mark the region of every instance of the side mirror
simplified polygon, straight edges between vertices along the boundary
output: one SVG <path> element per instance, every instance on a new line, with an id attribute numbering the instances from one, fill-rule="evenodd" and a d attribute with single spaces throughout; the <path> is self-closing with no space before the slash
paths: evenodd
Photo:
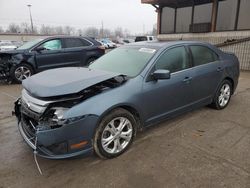
<path id="1" fill-rule="evenodd" d="M 42 46 L 40 46 L 36 48 L 35 51 L 40 52 L 44 50 L 46 50 L 46 48 Z"/>
<path id="2" fill-rule="evenodd" d="M 159 69 L 157 70 L 152 73 L 152 77 L 156 80 L 169 79 L 170 79 L 170 71 L 169 70 Z"/>

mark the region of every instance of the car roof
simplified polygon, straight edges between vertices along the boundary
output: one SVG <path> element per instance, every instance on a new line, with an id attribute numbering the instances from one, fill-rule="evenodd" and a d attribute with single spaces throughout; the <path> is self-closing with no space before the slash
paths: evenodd
<path id="1" fill-rule="evenodd" d="M 180 44 L 199 44 L 207 46 L 209 46 L 207 45 L 211 46 L 211 44 L 205 42 L 197 41 L 186 41 L 180 40 L 178 41 L 146 41 L 131 43 L 130 43 L 125 46 L 130 46 L 145 47 L 157 49 L 164 48 Z"/>
<path id="2" fill-rule="evenodd" d="M 51 36 L 43 38 L 43 40 L 46 39 L 63 38 L 79 38 L 92 39 L 93 41 L 93 38 L 89 37 L 81 36 L 77 36 L 63 35 L 54 35 L 56 36 Z"/>
<path id="3" fill-rule="evenodd" d="M 78 38 L 78 39 L 80 38 L 85 39 L 89 41 L 95 45 L 100 45 L 100 43 L 95 39 L 91 37 L 83 36 L 76 36 L 62 35 L 54 35 L 56 36 L 51 36 L 41 39 L 44 40 L 59 39 L 57 38 L 61 39 L 66 38 Z"/>

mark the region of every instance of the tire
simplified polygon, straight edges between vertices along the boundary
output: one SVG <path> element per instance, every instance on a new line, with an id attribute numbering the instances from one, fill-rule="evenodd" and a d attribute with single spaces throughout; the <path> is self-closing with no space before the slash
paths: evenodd
<path id="1" fill-rule="evenodd" d="M 225 80 L 220 84 L 219 88 L 216 93 L 212 103 L 211 105 L 214 109 L 221 110 L 225 108 L 226 108 L 230 101 L 232 93 L 233 93 L 232 84 L 229 80 Z"/>
<path id="2" fill-rule="evenodd" d="M 16 66 L 11 68 L 10 73 L 11 78 L 13 82 L 21 84 L 20 83 L 25 79 L 33 75 L 34 73 L 33 68 L 29 65 L 25 63 L 21 63 L 23 64 L 20 64 Z"/>
<path id="3" fill-rule="evenodd" d="M 87 65 L 86 63 L 87 66 L 94 62 L 97 58 L 93 57 L 89 58 L 87 61 Z"/>
<path id="4" fill-rule="evenodd" d="M 134 117 L 131 113 L 124 109 L 120 108 L 119 108 L 112 111 L 103 118 L 98 127 L 95 133 L 93 142 L 95 152 L 99 157 L 108 159 L 116 157 L 120 155 L 126 151 L 130 146 L 131 145 L 136 134 L 136 121 Z"/>

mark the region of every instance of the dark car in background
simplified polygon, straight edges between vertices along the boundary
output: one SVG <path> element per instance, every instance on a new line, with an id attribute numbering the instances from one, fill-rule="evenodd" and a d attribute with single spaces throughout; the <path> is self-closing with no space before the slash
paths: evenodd
<path id="1" fill-rule="evenodd" d="M 100 157 L 107 158 L 115 157 L 126 151 L 131 144 L 138 129 L 150 126 L 164 120 L 206 105 L 210 105 L 219 110 L 224 108 L 229 104 L 231 96 L 237 87 L 239 75 L 239 61 L 234 54 L 226 53 L 207 43 L 178 41 L 162 43 L 158 42 L 144 42 L 132 43 L 113 50 L 98 59 L 86 68 L 63 68 L 45 71 L 24 80 L 22 95 L 15 103 L 15 113 L 18 119 L 18 126 L 21 134 L 27 143 L 41 156 L 54 159 L 71 157 L 95 151 Z"/>
<path id="2" fill-rule="evenodd" d="M 33 41 L 29 41 L 15 50 L 9 51 L 0 52 L 0 78 L 4 79 L 8 79 L 17 83 L 21 83 L 25 79 L 36 73 L 49 69 L 63 67 L 82 66 L 86 66 L 101 56 L 105 53 L 105 49 L 100 43 L 93 39 L 89 37 L 80 37 L 58 36 L 42 39 L 37 39 Z"/>

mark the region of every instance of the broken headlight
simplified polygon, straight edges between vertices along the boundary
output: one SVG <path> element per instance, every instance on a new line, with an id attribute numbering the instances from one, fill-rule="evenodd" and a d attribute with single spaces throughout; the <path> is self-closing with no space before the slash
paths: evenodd
<path id="1" fill-rule="evenodd" d="M 68 110 L 70 108 L 59 107 L 55 107 L 50 109 L 53 111 L 53 118 L 51 120 L 56 123 L 58 124 L 56 125 L 69 124 L 75 122 L 85 117 L 86 116 L 81 116 L 73 117 L 65 119 L 64 116 L 64 115 Z"/>
<path id="2" fill-rule="evenodd" d="M 65 121 L 65 119 L 63 117 L 65 113 L 69 108 L 59 107 L 53 107 L 55 108 L 51 108 L 52 112 L 53 112 L 53 116 L 51 120 L 59 125 L 63 124 Z"/>

